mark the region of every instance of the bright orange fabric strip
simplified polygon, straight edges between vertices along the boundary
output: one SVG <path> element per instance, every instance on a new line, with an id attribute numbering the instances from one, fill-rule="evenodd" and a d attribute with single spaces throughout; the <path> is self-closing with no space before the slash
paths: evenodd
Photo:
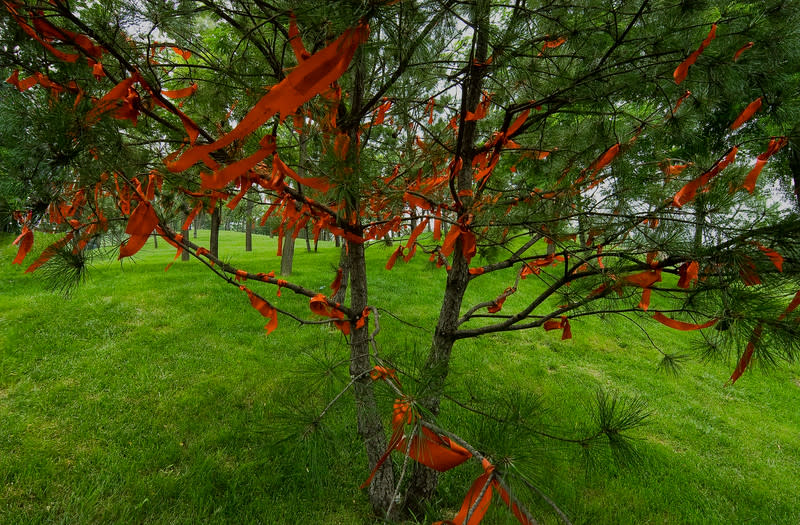
<path id="1" fill-rule="evenodd" d="M 39 258 L 26 269 L 24 273 L 29 273 L 33 272 L 49 260 L 59 250 L 72 240 L 74 236 L 74 230 L 68 233 L 61 239 L 48 246 L 42 253 Z"/>
<path id="2" fill-rule="evenodd" d="M 410 250 L 404 258 L 404 262 L 409 262 L 413 256 L 416 250 L 416 240 L 418 236 L 422 233 L 429 222 L 429 218 L 426 218 L 418 224 L 414 229 L 411 234 L 408 241 L 405 246 L 405 248 Z"/>
<path id="3" fill-rule="evenodd" d="M 275 146 L 274 142 L 266 147 L 262 147 L 250 156 L 228 165 L 212 174 L 205 173 L 201 174 L 202 181 L 201 188 L 206 189 L 223 189 L 228 183 L 252 170 L 257 164 L 261 162 L 267 157 L 274 154 Z"/>
<path id="4" fill-rule="evenodd" d="M 762 105 L 762 99 L 763 98 L 759 97 L 748 105 L 741 113 L 731 125 L 730 128 L 731 130 L 735 130 L 748 120 L 759 110 Z"/>
<path id="5" fill-rule="evenodd" d="M 712 326 L 718 322 L 718 319 L 714 318 L 707 322 L 702 324 L 698 324 L 688 323 L 669 318 L 665 316 L 660 312 L 656 312 L 653 316 L 654 319 L 667 326 L 678 330 L 687 331 L 702 329 Z"/>
<path id="6" fill-rule="evenodd" d="M 798 291 L 790 303 L 787 308 L 778 318 L 779 321 L 784 319 L 788 315 L 796 309 L 800 304 L 800 291 Z"/>
<path id="7" fill-rule="evenodd" d="M 733 61 L 735 62 L 739 59 L 743 52 L 753 47 L 754 43 L 754 42 L 751 41 L 746 44 L 736 51 L 733 57 Z"/>
<path id="8" fill-rule="evenodd" d="M 395 264 L 398 257 L 402 255 L 404 248 L 403 246 L 398 246 L 392 254 L 387 262 L 385 267 L 387 270 L 391 270 Z"/>
<path id="9" fill-rule="evenodd" d="M 698 58 L 715 37 L 716 29 L 717 28 L 716 24 L 712 24 L 710 31 L 697 50 L 690 54 L 674 71 L 673 75 L 675 82 L 679 85 L 687 76 L 689 67 L 695 63 Z"/>
<path id="10" fill-rule="evenodd" d="M 33 233 L 27 226 L 24 226 L 20 235 L 13 241 L 12 245 L 18 245 L 19 247 L 17 254 L 11 264 L 21 264 L 33 245 L 34 238 Z"/>
<path id="11" fill-rule="evenodd" d="M 623 283 L 638 286 L 642 288 L 648 288 L 657 282 L 661 282 L 661 274 L 660 270 L 656 270 L 652 271 L 648 270 L 637 274 L 627 276 L 623 278 Z"/>
<path id="12" fill-rule="evenodd" d="M 738 147 L 734 146 L 728 151 L 724 157 L 716 162 L 709 170 L 699 177 L 691 181 L 678 191 L 673 198 L 673 206 L 677 207 L 681 207 L 685 204 L 693 200 L 698 190 L 709 183 L 711 179 L 718 175 L 724 169 L 735 160 L 736 155 L 738 151 Z"/>
<path id="13" fill-rule="evenodd" d="M 183 58 L 183 59 L 188 61 L 191 56 L 192 56 L 192 52 L 187 50 L 184 50 L 175 46 L 174 45 L 171 49 L 178 55 Z"/>
<path id="14" fill-rule="evenodd" d="M 746 369 L 751 361 L 756 345 L 760 339 L 762 334 L 762 325 L 758 324 L 754 329 L 753 333 L 752 333 L 745 350 L 740 358 L 736 368 L 732 374 L 727 384 L 733 384 L 739 379 Z"/>
<path id="15" fill-rule="evenodd" d="M 465 121 L 477 121 L 487 117 L 488 109 L 491 104 L 491 96 L 484 92 L 481 100 L 476 107 L 475 112 L 467 111 Z"/>
<path id="16" fill-rule="evenodd" d="M 696 261 L 690 261 L 682 264 L 679 269 L 679 273 L 680 277 L 677 286 L 686 289 L 690 286 L 693 281 L 698 281 L 699 263 Z"/>
<path id="17" fill-rule="evenodd" d="M 756 158 L 756 163 L 746 177 L 742 185 L 749 193 L 753 193 L 759 175 L 770 157 L 776 153 L 786 145 L 788 144 L 788 137 L 779 137 L 770 140 L 767 150 Z"/>
<path id="18" fill-rule="evenodd" d="M 758 243 L 757 246 L 773 263 L 780 273 L 782 270 L 782 266 L 785 259 L 777 252 Z"/>
<path id="19" fill-rule="evenodd" d="M 290 21 L 288 34 L 290 46 L 291 46 L 298 63 L 302 63 L 311 56 L 306 49 L 302 41 L 296 21 L 296 17 L 294 13 L 290 13 Z"/>
<path id="20" fill-rule="evenodd" d="M 249 298 L 251 305 L 265 317 L 271 319 L 265 327 L 268 335 L 273 332 L 277 326 L 277 311 L 270 303 L 254 294 L 252 291 L 243 286 L 239 288 L 246 292 Z"/>
<path id="21" fill-rule="evenodd" d="M 184 171 L 200 160 L 204 160 L 212 152 L 223 148 L 240 139 L 244 139 L 274 115 L 280 114 L 284 117 L 294 113 L 301 105 L 323 91 L 345 72 L 358 46 L 366 40 L 369 28 L 363 23 L 356 27 L 347 30 L 335 41 L 300 64 L 280 82 L 272 87 L 254 106 L 232 131 L 211 144 L 190 148 L 169 168 L 173 171 Z"/>
<path id="22" fill-rule="evenodd" d="M 158 218 L 152 206 L 149 202 L 139 202 L 139 203 L 129 218 L 126 228 L 125 233 L 132 235 L 149 235 L 155 228 L 158 223 Z"/>
<path id="23" fill-rule="evenodd" d="M 672 109 L 672 114 L 674 115 L 685 100 L 691 95 L 691 91 L 687 90 L 684 95 L 681 96 L 677 101 Z"/>
<path id="24" fill-rule="evenodd" d="M 191 86 L 184 88 L 176 90 L 162 90 L 163 95 L 169 98 L 175 99 L 187 97 L 193 94 L 197 91 L 198 87 L 198 83 L 193 83 Z"/>
<path id="25" fill-rule="evenodd" d="M 471 453 L 445 436 L 441 436 L 426 427 L 421 427 L 421 435 L 417 434 L 412 437 L 410 447 L 404 436 L 396 445 L 394 449 L 404 453 L 408 450 L 409 457 L 426 466 L 440 472 L 445 472 L 463 463 L 472 457 Z"/>

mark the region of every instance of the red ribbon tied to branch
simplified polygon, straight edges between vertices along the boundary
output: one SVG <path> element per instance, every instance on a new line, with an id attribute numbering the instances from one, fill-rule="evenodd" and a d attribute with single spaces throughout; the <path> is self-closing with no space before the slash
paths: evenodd
<path id="1" fill-rule="evenodd" d="M 519 522 L 524 525 L 534 525 L 528 517 L 510 496 L 497 479 L 495 473 L 495 468 L 485 457 L 482 462 L 484 473 L 476 479 L 467 494 L 457 515 L 451 520 L 437 522 L 432 525 L 452 524 L 457 525 L 478 525 L 485 515 L 491 502 L 494 490 L 498 492 L 504 502 L 510 509 Z"/>
<path id="2" fill-rule="evenodd" d="M 674 71 L 673 75 L 675 82 L 679 85 L 687 76 L 689 67 L 694 64 L 700 55 L 708 46 L 715 37 L 717 25 L 713 23 L 707 36 L 696 50 L 687 57 Z"/>
<path id="3" fill-rule="evenodd" d="M 439 434 L 426 427 L 422 426 L 419 432 L 415 432 L 409 443 L 405 434 L 405 426 L 414 423 L 419 417 L 410 400 L 402 398 L 395 400 L 393 414 L 393 432 L 386 451 L 376 464 L 367 480 L 361 485 L 362 489 L 369 485 L 377 472 L 393 450 L 406 454 L 413 459 L 422 464 L 440 472 L 444 472 L 461 464 L 473 456 L 470 452 L 447 437 Z M 379 379 L 383 377 L 380 372 L 375 376 Z"/>

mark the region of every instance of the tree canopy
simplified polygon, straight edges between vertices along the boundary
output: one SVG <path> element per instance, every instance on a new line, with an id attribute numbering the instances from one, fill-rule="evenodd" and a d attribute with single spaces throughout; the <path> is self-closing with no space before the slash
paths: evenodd
<path id="1" fill-rule="evenodd" d="M 434 0 L 287 2 L 250 1 L 28 2 L 7 0 L 1 21 L 0 65 L 8 76 L 2 90 L 0 204 L 15 212 L 20 227 L 18 264 L 25 260 L 37 229 L 54 228 L 64 235 L 27 268 L 46 265 L 82 267 L 92 238 L 118 238 L 119 258 L 133 257 L 153 231 L 243 292 L 241 297 L 267 319 L 266 332 L 280 331 L 281 318 L 334 324 L 350 343 L 350 376 L 370 468 L 369 493 L 374 510 L 393 519 L 432 495 L 437 474 L 474 457 L 484 466 L 454 522 L 477 523 L 495 491 L 521 523 L 536 521 L 507 483 L 508 469 L 436 423 L 451 356 L 459 340 L 514 330 L 556 331 L 564 339 L 579 337 L 582 316 L 620 314 L 645 327 L 660 323 L 677 330 L 697 330 L 707 354 L 737 353 L 729 383 L 737 382 L 753 360 L 793 359 L 800 349 L 796 308 L 800 303 L 798 270 L 797 127 L 800 105 L 797 90 L 799 10 L 788 2 L 581 1 L 547 3 Z M 296 282 L 216 256 L 178 232 L 220 202 L 236 209 L 245 200 L 260 209 L 261 223 L 278 218 L 276 232 L 293 240 L 307 225 L 315 238 L 325 231 L 345 240 L 346 249 L 328 295 Z M 387 261 L 385 271 L 414 257 L 425 257 L 447 274 L 437 327 L 412 387 L 378 353 L 380 306 L 369 297 L 364 250 L 388 236 L 404 238 Z M 597 420 L 610 447 L 623 447 L 617 436 L 641 415 L 637 404 L 607 403 L 607 415 Z M 507 276 L 506 288 L 474 304 L 463 304 L 469 283 L 497 272 Z M 373 390 L 381 383 L 396 395 L 390 433 L 385 431 Z M 392 466 L 392 449 L 417 460 L 412 473 Z M 272 285 L 295 293 L 267 301 L 264 290 Z M 298 316 L 282 302 L 307 301 L 308 315 Z M 676 367 L 683 352 L 664 352 L 663 367 Z"/>

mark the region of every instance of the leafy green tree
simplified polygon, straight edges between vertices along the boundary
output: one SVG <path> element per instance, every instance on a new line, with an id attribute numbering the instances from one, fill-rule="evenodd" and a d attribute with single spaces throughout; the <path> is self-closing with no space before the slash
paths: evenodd
<path id="1" fill-rule="evenodd" d="M 493 488 L 521 523 L 533 523 L 525 499 L 510 489 L 516 466 L 471 447 L 467 428 L 456 435 L 437 425 L 452 357 L 461 340 L 514 330 L 557 331 L 569 339 L 588 315 L 619 315 L 701 333 L 708 353 L 738 352 L 734 383 L 754 360 L 772 361 L 797 356 L 798 215 L 779 199 L 771 199 L 768 181 L 783 178 L 798 113 L 794 65 L 798 62 L 798 9 L 784 2 L 551 2 L 541 6 L 480 0 L 282 2 L 72 3 L 5 3 L 2 57 L 20 116 L 33 109 L 20 141 L 3 132 L 4 158 L 37 159 L 50 165 L 34 179 L 50 189 L 45 199 L 29 189 L 25 205 L 38 213 L 24 226 L 30 230 L 45 214 L 68 235 L 33 265 L 56 253 L 76 253 L 116 221 L 128 223 L 119 257 L 130 256 L 154 229 L 171 244 L 205 262 L 214 273 L 241 289 L 274 330 L 280 313 L 311 324 L 245 286 L 242 279 L 288 288 L 347 336 L 358 430 L 372 471 L 369 496 L 375 512 L 391 520 L 420 509 L 435 491 L 438 473 L 471 458 L 481 460 L 486 472 L 476 481 L 455 521 L 470 524 L 480 518 Z M 247 193 L 267 208 L 262 220 L 279 217 L 278 235 L 291 241 L 309 225 L 315 236 L 326 230 L 347 242 L 330 298 L 311 288 L 228 263 L 169 227 L 171 219 L 219 206 L 235 208 Z M 369 298 L 365 249 L 389 234 L 410 235 L 394 252 L 386 268 L 424 253 L 447 274 L 440 311 L 429 350 L 402 390 L 392 364 L 377 354 L 379 313 Z M 587 448 L 601 440 L 619 455 L 630 449 L 623 432 L 642 420 L 643 406 L 599 395 L 594 429 L 570 441 Z M 466 303 L 469 284 L 497 271 L 508 281 L 506 289 L 472 304 Z M 387 433 L 375 391 L 378 380 L 396 396 L 391 433 Z M 413 467 L 392 465 L 392 449 L 416 459 Z M 677 367 L 681 353 L 666 352 L 663 367 Z M 538 489 L 522 476 L 520 482 L 540 498 Z M 70 257 L 51 258 L 49 264 L 71 262 Z"/>

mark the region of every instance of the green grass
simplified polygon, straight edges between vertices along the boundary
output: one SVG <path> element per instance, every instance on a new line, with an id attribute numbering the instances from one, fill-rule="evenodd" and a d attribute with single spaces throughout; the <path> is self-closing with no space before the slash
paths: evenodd
<path id="1" fill-rule="evenodd" d="M 16 251 L 9 237 L 0 237 L 0 523 L 376 523 L 359 485 L 369 472 L 355 429 L 351 398 L 345 396 L 315 433 L 304 435 L 304 423 L 313 418 L 346 380 L 346 345 L 339 333 L 319 326 L 300 327 L 282 316 L 278 330 L 266 337 L 263 318 L 250 307 L 245 294 L 214 276 L 197 261 L 179 262 L 164 272 L 175 251 L 164 243 L 147 245 L 134 262 L 96 261 L 87 282 L 66 300 L 45 290 L 41 280 L 10 264 Z M 444 402 L 441 423 L 498 458 L 508 453 L 578 523 L 800 523 L 800 367 L 748 371 L 733 387 L 723 387 L 734 363 L 688 362 L 678 377 L 655 371 L 659 356 L 636 325 L 613 317 L 572 322 L 574 340 L 561 342 L 557 333 L 537 330 L 460 342 L 455 348 L 448 392 L 483 408 L 510 399 L 524 408 L 527 400 L 543 398 L 542 425 L 568 434 L 586 420 L 585 406 L 598 386 L 645 399 L 653 413 L 646 425 L 633 432 L 642 460 L 635 468 L 622 468 L 607 460 L 586 472 L 579 451 L 490 423 Z M 368 250 L 371 301 L 419 329 L 403 324 L 384 313 L 378 350 L 412 372 L 429 343 L 441 296 L 444 271 L 432 268 L 423 255 L 386 273 L 383 267 L 392 249 L 376 245 Z M 334 277 L 338 252 L 330 243 L 320 243 L 320 253 L 307 254 L 299 241 L 293 280 L 325 292 Z M 274 240 L 256 235 L 253 253 L 244 253 L 242 234 L 222 232 L 221 254 L 252 272 L 278 270 Z M 428 520 L 452 517 L 480 467 L 468 464 L 445 474 Z M 668 352 L 688 351 L 691 336 L 646 323 L 655 343 Z M 286 290 L 276 299 L 274 289 L 248 283 L 283 308 L 305 315 L 307 303 Z M 470 290 L 470 301 L 495 297 L 508 285 L 503 274 Z M 494 504 L 484 523 L 514 523 L 502 505 Z M 524 300 L 525 286 L 506 303 L 508 308 Z M 392 395 L 383 391 L 380 400 L 389 416 Z M 44 236 L 38 235 L 35 251 L 44 248 Z M 545 523 L 558 522 L 545 512 Z"/>

